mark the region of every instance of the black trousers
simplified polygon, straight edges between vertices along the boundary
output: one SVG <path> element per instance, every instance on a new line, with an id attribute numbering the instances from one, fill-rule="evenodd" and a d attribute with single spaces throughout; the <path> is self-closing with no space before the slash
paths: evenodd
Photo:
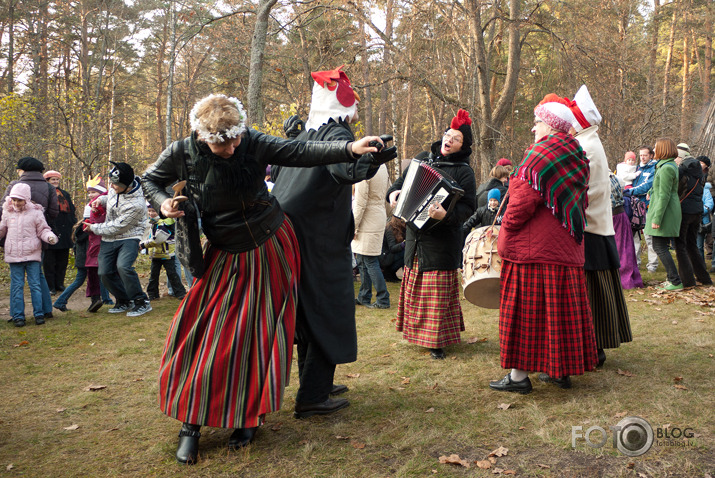
<path id="1" fill-rule="evenodd" d="M 160 273 L 162 268 L 166 271 L 169 283 L 171 286 L 175 297 L 180 298 L 186 294 L 185 288 L 180 278 L 177 273 L 174 260 L 166 259 L 152 259 L 151 263 L 150 276 L 149 282 L 147 288 L 147 294 L 150 299 L 157 299 L 160 297 L 159 292 L 159 283 Z"/>
<path id="2" fill-rule="evenodd" d="M 314 339 L 305 325 L 301 325 L 299 321 L 296 325 L 296 339 L 298 355 L 299 387 L 296 397 L 296 403 L 305 404 L 321 403 L 329 398 L 329 394 L 332 389 L 336 365 L 330 362 Z"/>
<path id="3" fill-rule="evenodd" d="M 64 283 L 69 256 L 69 249 L 48 249 L 44 251 L 43 264 L 43 270 L 48 286 L 51 291 L 60 290 L 64 290 Z"/>
<path id="4" fill-rule="evenodd" d="M 702 216 L 701 214 L 687 214 L 683 213 L 682 217 L 679 237 L 675 237 L 675 248 L 676 256 L 680 278 L 684 287 L 692 287 L 696 285 L 696 279 L 703 284 L 709 285 L 713 283 L 710 277 L 709 272 L 706 268 L 704 260 L 697 246 L 697 236 Z"/>

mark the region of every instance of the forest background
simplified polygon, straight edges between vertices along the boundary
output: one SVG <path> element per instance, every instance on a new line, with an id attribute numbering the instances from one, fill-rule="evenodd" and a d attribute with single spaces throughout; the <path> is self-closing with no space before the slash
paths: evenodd
<path id="1" fill-rule="evenodd" d="M 411 158 L 438 138 L 460 106 L 472 113 L 475 140 L 472 164 L 480 182 L 500 156 L 518 161 L 532 140 L 533 107 L 547 92 L 572 97 L 582 83 L 587 85 L 604 119 L 599 131 L 612 168 L 626 153 L 663 135 L 690 144 L 694 154 L 715 155 L 712 46 L 715 0 L 572 0 L 567 2 L 546 0 L 388 0 L 384 1 L 284 0 L 4 0 L 0 16 L 0 188 L 15 178 L 17 159 L 31 154 L 64 174 L 63 188 L 80 195 L 87 177 L 106 171 L 109 160 L 129 162 L 141 173 L 170 142 L 188 134 L 188 113 L 196 100 L 214 91 L 239 97 L 247 107 L 250 123 L 263 132 L 282 135 L 282 121 L 294 112 L 307 119 L 312 89 L 311 71 L 334 69 L 343 64 L 362 100 L 356 134 L 392 134 L 399 149 L 399 159 Z M 391 176 L 397 175 L 398 161 L 391 162 Z"/>

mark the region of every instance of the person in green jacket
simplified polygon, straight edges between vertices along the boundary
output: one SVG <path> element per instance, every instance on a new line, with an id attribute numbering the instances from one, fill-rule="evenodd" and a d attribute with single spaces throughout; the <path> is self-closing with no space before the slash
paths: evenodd
<path id="1" fill-rule="evenodd" d="M 666 269 L 667 277 L 664 289 L 671 291 L 683 289 L 683 285 L 676 266 L 670 252 L 669 245 L 674 238 L 679 236 L 680 226 L 682 216 L 678 193 L 679 174 L 675 159 L 678 155 L 676 145 L 671 138 L 658 138 L 655 147 L 656 170 L 652 188 L 649 193 L 650 197 L 650 202 L 646 218 L 645 233 L 653 237 L 653 248 Z"/>

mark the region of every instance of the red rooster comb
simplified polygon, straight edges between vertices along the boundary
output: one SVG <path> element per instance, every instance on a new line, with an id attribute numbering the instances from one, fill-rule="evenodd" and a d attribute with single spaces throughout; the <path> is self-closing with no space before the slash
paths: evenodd
<path id="1" fill-rule="evenodd" d="M 463 125 L 471 126 L 472 122 L 471 117 L 470 119 L 469 114 L 466 110 L 459 109 L 457 114 L 451 121 L 450 128 L 455 130 L 459 129 Z"/>
<path id="2" fill-rule="evenodd" d="M 350 81 L 346 73 L 341 70 L 346 65 L 342 65 L 334 70 L 313 72 L 312 71 L 311 75 L 315 82 L 331 91 L 335 91 L 337 87 L 336 96 L 341 105 L 348 107 L 352 106 L 357 101 L 361 101 L 356 92 L 352 89 Z"/>

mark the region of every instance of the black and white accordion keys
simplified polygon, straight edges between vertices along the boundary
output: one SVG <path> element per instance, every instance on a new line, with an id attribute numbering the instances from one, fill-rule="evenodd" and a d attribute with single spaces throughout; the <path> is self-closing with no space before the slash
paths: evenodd
<path id="1" fill-rule="evenodd" d="M 429 206 L 434 203 L 439 203 L 449 213 L 459 199 L 463 196 L 464 192 L 454 180 L 441 170 L 423 161 L 414 159 L 410 162 L 393 215 L 401 218 L 418 229 L 426 230 L 440 222 L 428 216 Z"/>

